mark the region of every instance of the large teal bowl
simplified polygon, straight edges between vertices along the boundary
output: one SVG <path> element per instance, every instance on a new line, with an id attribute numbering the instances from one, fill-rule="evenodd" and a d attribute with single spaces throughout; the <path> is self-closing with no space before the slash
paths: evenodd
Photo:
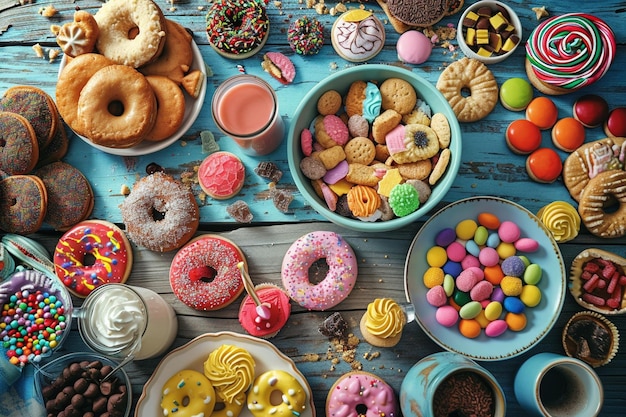
<path id="1" fill-rule="evenodd" d="M 382 232 L 399 229 L 418 220 L 433 210 L 444 197 L 450 188 L 457 174 L 460 165 L 462 144 L 460 127 L 455 115 L 445 98 L 441 94 L 430 82 L 406 69 L 382 64 L 364 64 L 343 70 L 324 79 L 307 93 L 296 110 L 288 132 L 287 147 L 289 168 L 299 191 L 309 204 L 321 215 L 331 222 L 353 230 L 369 232 Z M 353 82 L 360 80 L 381 82 L 392 77 L 402 78 L 412 84 L 420 98 L 430 106 L 433 113 L 440 112 L 447 116 L 451 129 L 451 158 L 445 174 L 434 187 L 428 200 L 410 215 L 386 221 L 367 222 L 342 216 L 330 210 L 324 201 L 316 193 L 309 179 L 303 175 L 299 167 L 303 156 L 300 146 L 300 135 L 303 129 L 308 128 L 317 114 L 317 101 L 323 93 L 329 90 L 335 90 L 342 94 L 346 93 Z"/>

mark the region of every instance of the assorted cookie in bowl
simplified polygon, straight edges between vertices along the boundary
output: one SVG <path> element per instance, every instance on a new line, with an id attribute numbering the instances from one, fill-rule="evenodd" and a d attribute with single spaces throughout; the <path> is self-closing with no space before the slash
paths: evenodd
<path id="1" fill-rule="evenodd" d="M 76 11 L 73 21 L 51 27 L 58 43 L 65 53 L 59 71 L 56 93 L 56 100 L 60 115 L 74 132 L 86 142 L 105 152 L 123 156 L 144 155 L 166 148 L 180 138 L 191 126 L 200 112 L 206 92 L 206 68 L 201 54 L 190 33 L 180 24 L 164 17 L 158 5 L 150 0 L 134 1 L 130 4 L 116 0 L 107 2 L 93 15 L 83 11 Z"/>

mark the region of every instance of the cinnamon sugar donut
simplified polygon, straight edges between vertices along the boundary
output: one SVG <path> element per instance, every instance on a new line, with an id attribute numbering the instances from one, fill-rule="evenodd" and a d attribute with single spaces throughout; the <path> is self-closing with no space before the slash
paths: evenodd
<path id="1" fill-rule="evenodd" d="M 170 251 L 180 247 L 190 239 L 197 230 L 199 223 L 199 211 L 197 203 L 191 190 L 167 174 L 160 172 L 156 172 L 143 178 L 134 185 L 130 194 L 120 206 L 122 218 L 126 226 L 127 235 L 133 242 L 150 250 L 160 252 Z"/>
<path id="2" fill-rule="evenodd" d="M 439 77 L 436 87 L 444 96 L 449 103 L 460 122 L 474 122 L 487 116 L 494 108 L 498 100 L 498 85 L 492 73 L 485 64 L 477 60 L 464 57 L 446 67 Z M 464 96 L 463 91 L 469 90 L 469 96 Z"/>
<path id="3" fill-rule="evenodd" d="M 78 116 L 81 120 L 85 128 L 85 136 L 94 143 L 103 146 L 115 148 L 128 148 L 140 143 L 153 128 L 157 111 L 157 105 L 155 95 L 149 83 L 143 75 L 131 67 L 124 65 L 110 65 L 99 70 L 88 80 L 80 94 L 78 102 Z"/>
<path id="4" fill-rule="evenodd" d="M 100 29 L 100 33 L 96 44 L 98 51 L 105 56 L 117 63 L 137 68 L 155 60 L 161 54 L 166 38 L 166 27 L 165 18 L 160 8 L 151 0 L 109 0 L 96 12 L 95 17 Z"/>

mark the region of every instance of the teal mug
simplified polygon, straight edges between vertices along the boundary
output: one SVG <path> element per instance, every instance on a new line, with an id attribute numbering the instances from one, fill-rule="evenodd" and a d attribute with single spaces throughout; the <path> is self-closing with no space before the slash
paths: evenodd
<path id="1" fill-rule="evenodd" d="M 527 412 L 535 416 L 548 417 L 597 417 L 602 407 L 604 397 L 602 384 L 598 376 L 592 368 L 584 362 L 575 358 L 553 353 L 544 352 L 535 355 L 526 360 L 519 369 L 516 375 L 514 383 L 514 390 L 517 401 Z"/>
<path id="2" fill-rule="evenodd" d="M 502 388 L 491 373 L 472 360 L 459 354 L 450 352 L 438 352 L 425 357 L 410 368 L 401 384 L 400 395 L 400 404 L 402 412 L 405 417 L 439 416 L 458 415 L 491 415 L 495 417 L 504 417 L 506 413 L 506 401 Z"/>

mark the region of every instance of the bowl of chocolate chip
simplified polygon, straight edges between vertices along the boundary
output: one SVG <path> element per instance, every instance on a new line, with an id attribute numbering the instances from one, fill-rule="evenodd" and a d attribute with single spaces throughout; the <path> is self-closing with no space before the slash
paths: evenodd
<path id="1" fill-rule="evenodd" d="M 39 367 L 35 372 L 35 386 L 36 392 L 42 400 L 48 416 L 65 416 L 84 415 L 116 417 L 127 417 L 131 415 L 132 409 L 132 393 L 130 380 L 127 374 L 122 368 L 116 369 L 117 363 L 106 357 L 90 352 L 74 352 L 57 358 Z"/>
<path id="2" fill-rule="evenodd" d="M 522 25 L 518 16 L 512 8 L 501 2 L 485 0 L 477 2 L 466 9 L 460 17 L 457 28 L 457 40 L 460 48 L 467 57 L 476 59 L 486 64 L 492 64 L 501 62 L 512 55 L 522 41 Z"/>

